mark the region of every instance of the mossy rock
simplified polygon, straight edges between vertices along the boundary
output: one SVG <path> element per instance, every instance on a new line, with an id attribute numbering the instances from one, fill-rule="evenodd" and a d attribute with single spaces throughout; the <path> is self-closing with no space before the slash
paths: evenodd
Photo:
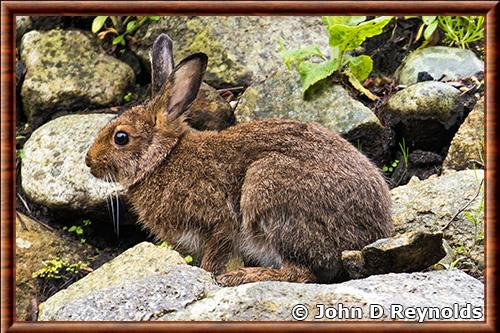
<path id="1" fill-rule="evenodd" d="M 387 103 L 380 113 L 381 118 L 385 124 L 395 129 L 405 141 L 407 145 L 413 149 L 418 149 L 439 152 L 441 148 L 449 143 L 461 119 L 463 119 L 464 111 L 463 105 L 460 101 L 460 91 L 448 84 L 442 82 L 432 81 L 427 81 L 414 84 L 396 93 L 390 97 Z"/>
<path id="2" fill-rule="evenodd" d="M 94 250 L 90 245 L 82 243 L 59 231 L 43 225 L 36 221 L 21 213 L 17 213 L 16 222 L 16 312 L 17 320 L 28 320 L 31 314 L 28 311 L 31 301 L 38 298 L 40 291 L 36 279 L 31 275 L 43 267 L 43 261 L 53 258 L 60 258 L 71 263 L 81 262 L 88 263 L 89 256 L 94 255 Z"/>
<path id="3" fill-rule="evenodd" d="M 210 57 L 205 79 L 208 83 L 216 87 L 239 86 L 262 79 L 276 70 L 286 70 L 279 53 L 280 40 L 284 41 L 287 48 L 298 48 L 313 44 L 319 44 L 326 53 L 328 49 L 328 36 L 323 27 L 320 17 L 296 17 L 246 16 L 209 16 L 185 17 L 165 16 L 156 22 L 152 22 L 140 28 L 136 34 L 136 42 L 130 48 L 138 55 L 146 68 L 150 68 L 150 50 L 154 40 L 160 33 L 166 33 L 174 40 L 174 52 L 177 64 L 183 57 L 195 52 L 204 52 Z"/>
<path id="4" fill-rule="evenodd" d="M 21 93 L 24 111 L 29 121 L 42 122 L 50 117 L 53 112 L 64 110 L 72 110 L 110 106 L 121 104 L 128 88 L 134 84 L 135 78 L 133 70 L 126 64 L 106 54 L 99 46 L 94 36 L 86 32 L 75 30 L 52 30 L 44 32 L 30 31 L 23 36 L 21 44 L 21 59 L 26 67 L 26 75 L 22 86 Z"/>
<path id="5" fill-rule="evenodd" d="M 484 165 L 485 152 L 484 147 L 484 96 L 476 104 L 474 108 L 469 114 L 464 122 L 460 127 L 458 131 L 455 135 L 452 141 L 443 165 L 446 168 L 460 170 L 471 168 L 478 165 Z"/>

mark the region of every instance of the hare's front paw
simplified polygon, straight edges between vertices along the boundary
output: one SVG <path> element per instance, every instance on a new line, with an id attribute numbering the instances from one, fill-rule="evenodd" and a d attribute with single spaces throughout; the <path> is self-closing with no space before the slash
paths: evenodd
<path id="1" fill-rule="evenodd" d="M 247 267 L 238 269 L 216 276 L 216 280 L 220 285 L 225 286 L 236 286 L 241 284 L 255 282 L 259 281 L 268 280 L 269 278 L 268 274 L 266 274 L 269 269 L 256 267 Z"/>
<path id="2" fill-rule="evenodd" d="M 216 281 L 223 286 L 236 286 L 242 284 L 256 281 L 255 276 L 253 276 L 247 272 L 248 268 L 242 268 L 222 274 L 221 274 L 216 277 Z"/>

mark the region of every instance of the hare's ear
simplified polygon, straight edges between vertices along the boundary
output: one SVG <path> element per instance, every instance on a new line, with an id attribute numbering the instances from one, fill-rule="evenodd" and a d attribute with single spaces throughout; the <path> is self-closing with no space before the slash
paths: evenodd
<path id="1" fill-rule="evenodd" d="M 163 33 L 158 36 L 154 42 L 152 49 L 151 57 L 151 61 L 152 69 L 151 67 L 152 81 L 152 94 L 153 96 L 160 92 L 167 79 L 171 74 L 174 68 L 173 45 L 172 39 L 166 34 Z"/>
<path id="2" fill-rule="evenodd" d="M 167 105 L 167 113 L 175 117 L 180 116 L 189 107 L 196 97 L 200 88 L 207 64 L 208 60 L 207 56 L 203 53 L 195 53 L 182 60 L 176 67 L 168 79 L 168 89 L 164 89 Z"/>

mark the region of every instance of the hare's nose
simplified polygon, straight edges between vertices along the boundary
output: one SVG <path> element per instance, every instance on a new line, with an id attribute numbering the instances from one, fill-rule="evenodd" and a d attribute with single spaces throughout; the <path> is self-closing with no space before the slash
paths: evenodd
<path id="1" fill-rule="evenodd" d="M 88 153 L 87 152 L 85 159 L 85 163 L 88 167 L 92 166 L 90 164 L 90 158 Z"/>

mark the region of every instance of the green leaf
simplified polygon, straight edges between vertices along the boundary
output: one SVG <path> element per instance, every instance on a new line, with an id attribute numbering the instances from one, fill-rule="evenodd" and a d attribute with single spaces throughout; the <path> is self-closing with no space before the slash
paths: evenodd
<path id="1" fill-rule="evenodd" d="M 327 30 L 331 25 L 338 24 L 353 26 L 354 26 L 366 20 L 366 16 L 323 16 L 322 19 L 324 25 Z"/>
<path id="2" fill-rule="evenodd" d="M 189 256 L 184 257 L 184 259 L 187 264 L 191 264 L 193 261 L 193 260 L 192 256 L 188 255 Z"/>
<path id="3" fill-rule="evenodd" d="M 21 160 L 25 158 L 25 153 L 23 149 L 19 149 L 21 150 L 16 150 L 16 156 L 21 159 Z"/>
<path id="4" fill-rule="evenodd" d="M 148 18 L 153 21 L 157 21 L 160 20 L 161 17 L 159 16 L 149 16 Z"/>
<path id="5" fill-rule="evenodd" d="M 422 20 L 425 25 L 429 25 L 435 21 L 437 21 L 437 16 L 422 16 Z"/>
<path id="6" fill-rule="evenodd" d="M 114 38 L 112 42 L 112 45 L 115 45 L 120 44 L 124 46 L 125 44 L 124 34 L 120 35 Z"/>
<path id="7" fill-rule="evenodd" d="M 126 29 L 126 33 L 128 33 L 132 32 L 135 27 L 136 27 L 137 23 L 137 21 L 133 20 L 135 21 L 131 21 L 127 23 Z"/>
<path id="8" fill-rule="evenodd" d="M 347 64 L 351 70 L 352 74 L 355 76 L 358 81 L 362 82 L 366 80 L 372 71 L 373 67 L 373 62 L 370 56 L 365 55 L 361 55 L 356 57 L 346 56 L 346 60 Z"/>
<path id="9" fill-rule="evenodd" d="M 124 94 L 124 98 L 123 98 L 126 103 L 127 101 L 127 103 L 131 101 L 132 97 L 132 93 L 130 92 L 128 92 L 125 96 Z"/>
<path id="10" fill-rule="evenodd" d="M 426 27 L 423 33 L 424 38 L 425 40 L 429 40 L 436 29 L 438 25 L 438 20 L 434 20 Z"/>
<path id="11" fill-rule="evenodd" d="M 339 67 L 338 59 L 333 59 L 322 63 L 312 63 L 308 61 L 304 61 L 298 66 L 298 70 L 300 75 L 300 79 L 302 83 L 302 93 L 304 97 L 306 92 L 312 85 L 328 77 L 334 73 Z"/>
<path id="12" fill-rule="evenodd" d="M 384 27 L 392 20 L 392 16 L 382 16 L 375 19 L 361 23 L 356 26 L 352 26 L 341 24 L 334 24 L 330 26 L 328 30 L 330 35 L 329 40 L 330 47 L 339 47 L 340 51 L 343 52 L 348 50 L 352 50 L 361 45 L 367 38 L 375 36 L 382 33 Z"/>
<path id="13" fill-rule="evenodd" d="M 303 61 L 308 58 L 313 56 L 317 56 L 325 60 L 325 58 L 320 49 L 318 45 L 312 45 L 301 49 L 291 50 L 282 49 L 279 53 L 288 69 L 290 70 L 294 63 L 298 65 Z"/>
<path id="14" fill-rule="evenodd" d="M 353 85 L 353 87 L 362 93 L 373 101 L 377 100 L 379 96 L 374 95 L 371 91 L 365 88 L 356 78 L 351 71 L 350 68 L 346 68 L 343 72 L 348 78 L 349 82 Z"/>
<path id="15" fill-rule="evenodd" d="M 107 20 L 108 16 L 98 16 L 94 18 L 91 29 L 93 33 L 97 33 L 103 27 L 106 20 Z"/>

